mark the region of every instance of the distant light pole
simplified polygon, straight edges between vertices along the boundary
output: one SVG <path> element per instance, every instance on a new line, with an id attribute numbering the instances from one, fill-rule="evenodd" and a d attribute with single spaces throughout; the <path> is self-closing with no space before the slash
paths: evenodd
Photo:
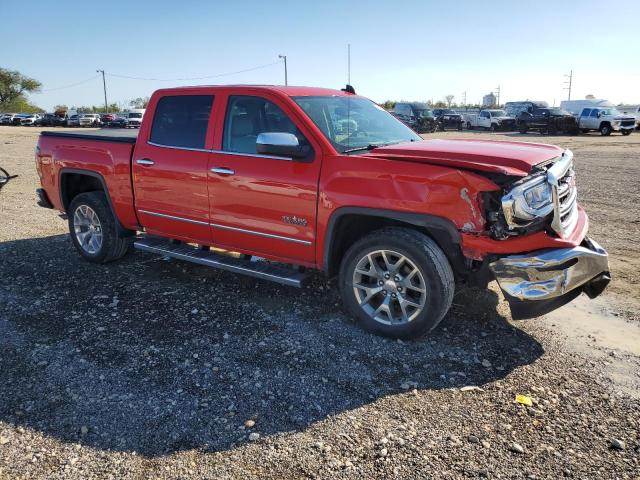
<path id="1" fill-rule="evenodd" d="M 285 82 L 285 86 L 289 85 L 288 84 L 287 67 L 287 56 L 285 55 L 278 55 L 278 59 L 279 58 L 284 60 L 284 64 Z"/>
<path id="2" fill-rule="evenodd" d="M 105 113 L 108 113 L 108 109 L 107 94 L 106 90 L 105 71 L 103 70 L 96 70 L 97 73 L 101 73 L 102 74 L 103 82 L 104 95 L 105 109 Z"/>
<path id="3" fill-rule="evenodd" d="M 563 89 L 568 90 L 568 100 L 571 100 L 572 79 L 572 70 L 571 70 L 569 75 L 565 75 L 563 76 L 569 79 L 563 83 L 568 86 Z"/>

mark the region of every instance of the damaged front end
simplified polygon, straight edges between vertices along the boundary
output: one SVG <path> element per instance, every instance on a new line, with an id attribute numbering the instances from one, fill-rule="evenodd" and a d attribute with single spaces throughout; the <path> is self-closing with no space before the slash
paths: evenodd
<path id="1" fill-rule="evenodd" d="M 598 296 L 608 285 L 610 278 L 607 252 L 594 241 L 585 237 L 580 245 L 572 248 L 561 248 L 545 249 L 517 255 L 499 256 L 489 263 L 489 269 L 498 283 L 510 305 L 513 319 L 531 318 L 547 313 L 571 301 L 583 291 L 591 298 Z M 570 237 L 577 225 L 581 211 L 578 207 L 572 151 L 566 150 L 560 157 L 535 167 L 531 175 L 511 183 L 505 183 L 501 192 L 488 192 L 485 203 L 489 232 L 494 239 L 501 240 L 545 230 L 551 235 L 564 239 Z"/>

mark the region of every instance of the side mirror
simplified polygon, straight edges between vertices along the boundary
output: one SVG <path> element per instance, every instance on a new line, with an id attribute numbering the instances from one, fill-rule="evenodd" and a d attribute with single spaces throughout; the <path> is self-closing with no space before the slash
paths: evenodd
<path id="1" fill-rule="evenodd" d="M 309 148 L 300 145 L 297 137 L 291 133 L 281 132 L 267 132 L 258 134 L 256 142 L 256 151 L 258 154 L 288 157 L 296 159 L 303 159 L 309 154 Z"/>
<path id="2" fill-rule="evenodd" d="M 597 113 L 597 117 L 600 118 L 602 117 L 603 113 L 604 112 L 600 111 Z"/>

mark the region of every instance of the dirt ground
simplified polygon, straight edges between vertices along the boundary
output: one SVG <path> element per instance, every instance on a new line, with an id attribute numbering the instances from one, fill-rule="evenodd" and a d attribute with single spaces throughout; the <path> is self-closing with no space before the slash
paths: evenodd
<path id="1" fill-rule="evenodd" d="M 19 176 L 0 192 L 0 479 L 179 478 L 452 478 L 555 479 L 559 478 L 640 479 L 640 222 L 640 135 L 603 137 L 593 134 L 571 137 L 448 131 L 424 136 L 555 143 L 575 152 L 579 198 L 591 218 L 590 234 L 609 251 L 613 281 L 605 294 L 592 302 L 583 297 L 545 317 L 515 323 L 497 291 L 459 290 L 450 312 L 436 332 L 416 342 L 394 342 L 361 332 L 342 311 L 334 284 L 318 274 L 304 291 L 134 252 L 113 265 L 94 265 L 81 261 L 68 238 L 66 223 L 50 210 L 36 207 L 34 191 L 38 184 L 33 155 L 39 128 L 0 127 L 0 166 Z M 517 393 L 531 397 L 531 407 L 514 402 Z"/>

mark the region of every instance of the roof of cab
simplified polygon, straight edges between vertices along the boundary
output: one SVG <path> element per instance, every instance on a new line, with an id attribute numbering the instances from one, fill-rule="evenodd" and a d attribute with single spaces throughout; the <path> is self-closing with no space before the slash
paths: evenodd
<path id="1" fill-rule="evenodd" d="M 252 85 L 242 84 L 240 85 L 211 85 L 191 86 L 167 88 L 157 90 L 165 94 L 174 91 L 182 91 L 190 89 L 204 89 L 219 90 L 223 89 L 246 90 L 254 90 L 276 91 L 292 97 L 299 96 L 351 96 L 352 94 L 336 89 L 332 89 L 316 87 L 294 86 L 270 85 Z"/>

